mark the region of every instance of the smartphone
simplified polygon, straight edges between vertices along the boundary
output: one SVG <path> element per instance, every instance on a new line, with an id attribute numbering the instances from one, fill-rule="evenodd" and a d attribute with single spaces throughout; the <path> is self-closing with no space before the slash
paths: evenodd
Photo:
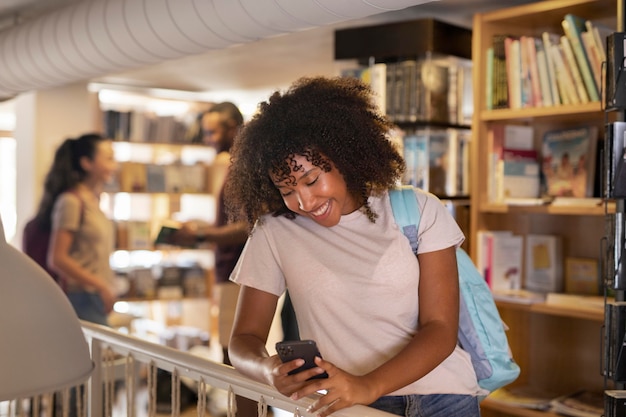
<path id="1" fill-rule="evenodd" d="M 311 340 L 300 340 L 298 341 L 285 341 L 276 343 L 276 350 L 282 362 L 288 362 L 300 358 L 305 360 L 304 365 L 288 373 L 291 375 L 317 366 L 314 362 L 315 357 L 322 357 L 318 349 L 315 341 Z M 313 376 L 311 379 L 327 378 L 328 376 L 326 372 Z"/>

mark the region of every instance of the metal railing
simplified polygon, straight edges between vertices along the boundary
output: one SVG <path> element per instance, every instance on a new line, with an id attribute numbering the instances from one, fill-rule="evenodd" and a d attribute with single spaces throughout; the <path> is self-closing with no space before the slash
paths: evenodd
<path id="1" fill-rule="evenodd" d="M 199 394 L 206 387 L 218 388 L 228 392 L 228 416 L 236 416 L 234 401 L 235 396 L 242 396 L 259 402 L 259 416 L 264 414 L 268 407 L 274 407 L 297 416 L 314 416 L 305 410 L 316 400 L 314 396 L 294 401 L 280 394 L 272 387 L 255 381 L 241 375 L 232 367 L 205 359 L 188 353 L 121 333 L 106 327 L 83 322 L 83 331 L 90 346 L 95 369 L 87 385 L 86 403 L 89 417 L 99 417 L 107 413 L 107 390 L 101 388 L 112 383 L 111 379 L 125 379 L 127 386 L 133 387 L 139 377 L 139 370 L 148 368 L 148 381 L 154 369 L 162 369 L 177 377 L 172 379 L 173 384 L 182 377 L 196 382 Z M 392 415 L 369 407 L 358 405 L 335 412 L 332 416 L 343 417 L 388 417 Z M 174 386 L 171 406 L 172 416 L 180 415 L 179 401 L 176 397 Z M 202 395 L 198 395 L 198 413 L 200 417 L 204 414 L 202 410 Z M 133 405 L 132 393 L 127 389 L 127 401 Z M 133 417 L 133 406 L 128 407 L 128 417 Z M 148 405 L 149 416 L 154 408 Z"/>

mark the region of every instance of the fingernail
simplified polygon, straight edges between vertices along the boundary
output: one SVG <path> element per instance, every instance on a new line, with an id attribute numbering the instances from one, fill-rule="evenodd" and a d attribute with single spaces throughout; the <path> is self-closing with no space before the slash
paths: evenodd
<path id="1" fill-rule="evenodd" d="M 293 393 L 290 397 L 291 400 L 297 400 L 298 398 L 298 397 L 297 393 Z"/>

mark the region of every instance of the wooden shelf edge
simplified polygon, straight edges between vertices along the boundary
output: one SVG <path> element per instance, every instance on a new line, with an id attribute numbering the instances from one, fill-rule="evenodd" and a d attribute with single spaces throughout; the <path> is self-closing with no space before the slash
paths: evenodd
<path id="1" fill-rule="evenodd" d="M 520 310 L 540 314 L 546 314 L 556 316 L 567 317 L 602 322 L 604 319 L 604 311 L 601 309 L 590 307 L 576 307 L 552 304 L 541 302 L 537 302 L 530 304 L 513 302 L 502 300 L 496 300 L 496 304 L 498 308 L 513 310 Z"/>
<path id="2" fill-rule="evenodd" d="M 603 112 L 600 101 L 576 105 L 565 105 L 546 107 L 539 107 L 519 109 L 506 109 L 486 110 L 480 111 L 480 118 L 484 121 L 496 121 L 513 120 L 534 118 L 552 118 L 561 116 L 570 117 L 580 114 L 599 113 Z"/>
<path id="3" fill-rule="evenodd" d="M 480 403 L 480 407 L 488 410 L 495 411 L 501 413 L 505 413 L 509 416 L 526 417 L 556 417 L 560 415 L 552 412 L 536 410 L 514 406 L 503 404 L 495 401 L 491 401 L 488 397 Z"/>
<path id="4" fill-rule="evenodd" d="M 512 205 L 493 203 L 482 203 L 479 207 L 479 212 L 486 213 L 532 213 L 562 215 L 577 215 L 600 216 L 615 213 L 615 202 L 609 201 L 606 207 L 602 204 L 597 206 L 583 205 L 560 205 L 562 206 L 548 204 L 538 205 Z"/>

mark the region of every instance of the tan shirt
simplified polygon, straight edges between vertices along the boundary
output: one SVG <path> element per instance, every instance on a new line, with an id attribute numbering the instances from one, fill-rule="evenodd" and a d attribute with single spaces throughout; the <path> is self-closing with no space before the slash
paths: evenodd
<path id="1" fill-rule="evenodd" d="M 74 239 L 70 251 L 70 256 L 86 269 L 103 280 L 109 282 L 109 286 L 113 288 L 114 275 L 109 262 L 109 258 L 114 248 L 114 236 L 112 223 L 96 204 L 80 200 L 74 193 L 62 193 L 55 203 L 52 214 L 52 230 L 66 230 L 74 232 Z M 70 277 L 66 277 L 68 290 L 85 289 L 92 292 L 94 288 L 85 288 Z"/>

